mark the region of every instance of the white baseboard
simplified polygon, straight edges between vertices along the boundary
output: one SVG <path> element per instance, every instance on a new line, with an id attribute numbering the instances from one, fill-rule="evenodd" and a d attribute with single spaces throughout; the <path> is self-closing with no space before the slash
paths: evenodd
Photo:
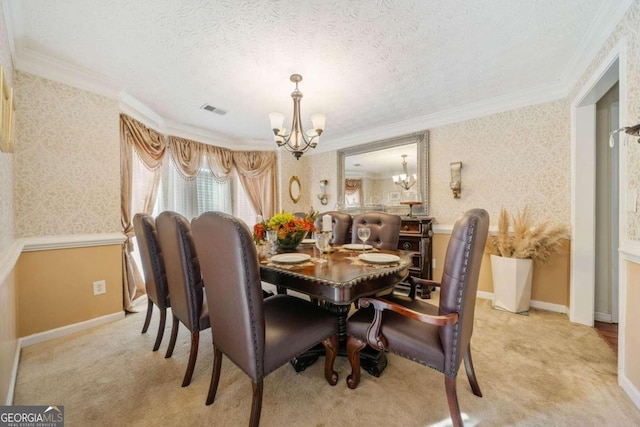
<path id="1" fill-rule="evenodd" d="M 531 300 L 531 307 L 534 308 L 554 312 L 565 314 L 568 313 L 568 307 L 563 305 L 550 303 L 542 301 Z"/>
<path id="2" fill-rule="evenodd" d="M 9 387 L 6 400 L 6 405 L 12 405 L 14 396 L 15 387 L 20 357 L 21 349 L 33 345 L 44 342 L 80 331 L 112 322 L 123 319 L 126 314 L 122 311 L 70 325 L 39 333 L 18 339 L 17 342 Z"/>
<path id="3" fill-rule="evenodd" d="M 594 320 L 608 323 L 612 323 L 612 315 L 609 313 L 595 312 L 594 315 Z"/>
<path id="4" fill-rule="evenodd" d="M 477 291 L 477 295 L 476 293 L 477 298 L 484 299 L 493 300 L 493 293 L 484 291 Z"/>
<path id="5" fill-rule="evenodd" d="M 78 323 L 65 326 L 40 333 L 33 334 L 20 339 L 20 348 L 24 348 L 33 345 L 44 342 L 67 335 L 87 329 L 109 323 L 119 320 L 124 319 L 125 315 L 124 311 L 120 311 L 115 313 L 99 317 Z"/>
<path id="6" fill-rule="evenodd" d="M 640 391 L 632 384 L 630 380 L 619 371 L 618 374 L 618 383 L 623 389 L 630 398 L 639 410 L 640 408 Z"/>
<path id="7" fill-rule="evenodd" d="M 533 308 L 554 312 L 565 314 L 568 313 L 568 307 L 559 304 L 555 304 L 542 301 L 531 300 L 530 305 Z M 490 292 L 482 291 L 477 291 L 477 298 L 493 300 L 494 294 Z"/>

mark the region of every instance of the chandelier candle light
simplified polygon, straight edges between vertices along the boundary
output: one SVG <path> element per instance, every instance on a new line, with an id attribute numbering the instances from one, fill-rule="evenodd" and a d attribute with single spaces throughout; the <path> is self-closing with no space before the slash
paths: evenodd
<path id="1" fill-rule="evenodd" d="M 407 164 L 406 159 L 407 155 L 403 154 L 401 157 L 403 158 L 402 167 L 403 165 L 403 174 L 393 176 L 394 183 L 398 185 L 405 190 L 409 190 L 416 182 L 417 174 L 408 175 Z"/>
<path id="2" fill-rule="evenodd" d="M 288 134 L 283 126 L 285 117 L 282 113 L 273 112 L 269 114 L 271 125 L 274 135 L 274 140 L 279 147 L 283 147 L 292 153 L 297 159 L 310 148 L 315 148 L 324 129 L 326 118 L 324 114 L 319 113 L 311 115 L 311 119 L 313 126 L 313 130 L 305 132 L 302 126 L 300 116 L 300 101 L 303 95 L 298 88 L 298 83 L 302 80 L 302 76 L 298 74 L 292 74 L 289 79 L 296 84 L 295 90 L 291 94 L 293 101 L 293 116 L 291 130 Z"/>
<path id="3" fill-rule="evenodd" d="M 327 232 L 332 231 L 332 216 L 328 214 L 327 214 L 322 217 L 322 232 Z"/>

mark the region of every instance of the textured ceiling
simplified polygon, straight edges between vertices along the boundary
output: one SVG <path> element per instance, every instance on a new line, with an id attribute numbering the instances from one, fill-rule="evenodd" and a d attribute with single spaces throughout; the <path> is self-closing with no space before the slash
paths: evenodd
<path id="1" fill-rule="evenodd" d="M 409 120 L 455 110 L 501 97 L 566 84 L 570 75 L 605 26 L 607 14 L 620 7 L 620 0 L 369 0 L 351 1 L 217 0 L 11 0 L 9 6 L 17 67 L 22 52 L 30 52 L 97 74 L 171 123 L 203 129 L 235 144 L 249 144 L 272 139 L 267 114 L 276 110 L 286 115 L 285 126 L 290 127 L 292 105 L 290 95 L 294 87 L 288 76 L 294 72 L 302 74 L 302 112 L 305 128 L 312 112 L 324 112 L 328 119 L 321 145 Z M 205 102 L 229 112 L 222 116 L 199 109 Z"/>

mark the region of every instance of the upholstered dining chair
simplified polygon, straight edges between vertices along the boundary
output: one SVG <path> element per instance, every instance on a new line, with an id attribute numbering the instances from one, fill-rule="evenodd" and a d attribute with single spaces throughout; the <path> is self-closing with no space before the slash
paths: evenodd
<path id="1" fill-rule="evenodd" d="M 374 248 L 396 250 L 398 246 L 401 223 L 401 218 L 397 215 L 390 214 L 383 212 L 368 212 L 358 215 L 353 218 L 352 231 L 352 243 L 361 243 L 357 235 L 357 230 L 359 227 L 366 226 L 371 230 L 371 234 L 366 243 L 372 245 Z"/>
<path id="2" fill-rule="evenodd" d="M 456 390 L 456 379 L 460 364 L 463 359 L 473 394 L 482 397 L 472 363 L 470 343 L 473 330 L 474 313 L 479 273 L 488 231 L 489 221 L 488 213 L 482 209 L 473 209 L 466 212 L 454 225 L 444 262 L 444 269 L 440 289 L 439 307 L 413 299 L 363 298 L 359 300 L 360 309 L 347 321 L 347 354 L 353 371 L 347 378 L 348 387 L 355 390 L 360 380 L 360 368 L 359 353 L 368 344 L 379 350 L 390 351 L 443 373 L 449 410 L 454 426 L 461 426 L 462 422 Z M 434 282 L 412 278 L 424 284 L 434 284 Z"/>
<path id="3" fill-rule="evenodd" d="M 253 393 L 250 426 L 258 426 L 260 418 L 263 390 L 263 378 L 301 353 L 322 342 L 326 352 L 324 375 L 331 386 L 336 384 L 338 376 L 333 370 L 333 363 L 338 352 L 337 318 L 327 311 L 304 300 L 289 295 L 276 295 L 266 299 L 262 298 L 259 261 L 251 233 L 244 222 L 230 215 L 219 212 L 206 212 L 192 221 L 194 239 L 201 263 L 206 292 L 210 306 L 210 318 L 214 356 L 212 376 L 206 403 L 210 404 L 214 402 L 220 376 L 222 357 L 223 353 L 249 376 L 252 382 Z"/>
<path id="4" fill-rule="evenodd" d="M 156 305 L 160 311 L 160 319 L 153 351 L 157 351 L 161 343 L 165 328 L 167 307 L 170 307 L 170 302 L 165 267 L 162 252 L 158 240 L 155 221 L 153 217 L 147 214 L 139 213 L 134 216 L 133 223 L 143 269 L 145 277 L 145 286 L 148 300 L 147 311 L 142 333 L 146 333 L 148 329 L 152 315 L 154 305 Z"/>
<path id="5" fill-rule="evenodd" d="M 159 214 L 156 221 L 160 244 L 163 252 L 167 276 L 167 280 L 172 306 L 173 322 L 170 342 L 165 357 L 171 357 L 175 346 L 180 323 L 184 324 L 191 334 L 191 344 L 189 360 L 182 384 L 183 388 L 190 384 L 196 362 L 199 344 L 199 332 L 210 327 L 207 299 L 204 293 L 199 263 L 192 236 L 190 223 L 186 218 L 176 212 L 166 211 Z"/>
<path id="6" fill-rule="evenodd" d="M 332 239 L 330 243 L 334 245 L 342 245 L 350 242 L 350 235 L 352 224 L 352 219 L 351 215 L 342 212 L 334 211 L 319 213 L 315 221 L 316 228 L 320 231 L 322 230 L 322 218 L 326 215 L 330 215 L 332 219 Z"/>

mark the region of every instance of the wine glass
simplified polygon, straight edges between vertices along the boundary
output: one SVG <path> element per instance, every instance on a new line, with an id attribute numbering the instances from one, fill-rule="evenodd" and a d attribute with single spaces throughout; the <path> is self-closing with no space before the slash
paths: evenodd
<path id="1" fill-rule="evenodd" d="M 276 254 L 277 234 L 277 230 L 267 230 L 266 233 L 267 241 L 269 242 L 270 246 L 270 252 L 271 256 Z"/>
<path id="2" fill-rule="evenodd" d="M 367 227 L 361 226 L 357 229 L 357 234 L 359 239 L 363 242 L 363 255 L 365 252 L 365 244 L 366 242 L 369 238 L 371 234 L 371 230 Z"/>
<path id="3" fill-rule="evenodd" d="M 320 259 L 317 261 L 321 263 L 327 262 L 324 258 L 324 252 L 328 249 L 329 245 L 330 235 L 327 233 L 317 233 L 316 236 L 315 240 L 315 244 L 318 249 L 320 252 Z"/>

